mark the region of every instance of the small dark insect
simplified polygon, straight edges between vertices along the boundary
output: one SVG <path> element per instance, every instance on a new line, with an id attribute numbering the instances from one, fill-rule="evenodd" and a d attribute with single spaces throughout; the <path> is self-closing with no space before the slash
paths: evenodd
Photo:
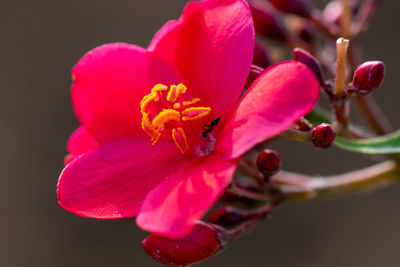
<path id="1" fill-rule="evenodd" d="M 215 126 L 219 123 L 220 119 L 221 118 L 217 117 L 213 119 L 210 124 L 205 124 L 205 128 L 206 127 L 202 133 L 202 135 L 205 139 L 208 135 L 208 134 L 212 132 Z"/>

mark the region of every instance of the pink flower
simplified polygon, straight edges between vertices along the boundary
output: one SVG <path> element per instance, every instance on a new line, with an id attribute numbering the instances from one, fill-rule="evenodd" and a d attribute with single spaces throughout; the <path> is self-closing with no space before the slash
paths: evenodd
<path id="1" fill-rule="evenodd" d="M 77 116 L 82 125 L 70 138 L 68 148 L 74 157 L 62 172 L 58 185 L 58 200 L 62 207 L 80 216 L 107 219 L 137 216 L 137 224 L 146 231 L 170 237 L 181 237 L 186 235 L 220 196 L 231 180 L 240 156 L 257 144 L 278 134 L 312 109 L 319 96 L 319 85 L 312 72 L 303 64 L 291 61 L 272 66 L 259 77 L 239 101 L 251 64 L 254 48 L 254 29 L 249 8 L 245 0 L 206 0 L 201 2 L 189 2 L 180 19 L 166 24 L 156 35 L 147 49 L 128 44 L 118 43 L 103 45 L 86 54 L 73 69 L 72 101 Z"/>

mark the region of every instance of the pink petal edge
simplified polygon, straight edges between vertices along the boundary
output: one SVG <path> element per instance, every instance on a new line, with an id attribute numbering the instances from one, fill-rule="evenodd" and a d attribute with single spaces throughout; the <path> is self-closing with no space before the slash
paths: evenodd
<path id="1" fill-rule="evenodd" d="M 293 61 L 288 61 L 268 67 L 253 84 L 245 94 L 237 105 L 235 111 L 231 116 L 219 136 L 216 146 L 216 152 L 221 154 L 228 159 L 237 158 L 257 144 L 267 139 L 277 135 L 288 128 L 301 117 L 305 115 L 313 109 L 319 97 L 320 87 L 315 75 L 304 64 Z"/>
<path id="2" fill-rule="evenodd" d="M 181 82 L 181 78 L 174 68 L 153 53 L 149 53 L 141 47 L 124 43 L 113 43 L 100 46 L 89 52 L 80 60 L 73 70 L 73 84 L 71 93 L 73 105 L 78 119 L 90 134 L 100 143 L 126 138 L 139 138 L 147 136 L 141 127 L 140 102 L 145 95 L 149 93 L 152 87 L 157 83 L 174 84 Z"/>
<path id="3" fill-rule="evenodd" d="M 67 144 L 67 148 L 68 152 L 72 154 L 73 156 L 77 156 L 90 150 L 97 148 L 99 144 L 88 132 L 84 127 L 81 126 L 73 132 L 70 137 Z"/>
<path id="4" fill-rule="evenodd" d="M 160 141 L 156 146 L 152 146 L 150 140 L 134 139 L 127 139 L 107 143 L 77 157 L 65 167 L 59 178 L 57 194 L 60 206 L 80 216 L 105 219 L 132 217 L 136 215 L 143 200 L 149 192 L 175 172 L 184 166 L 187 161 L 173 143 Z"/>
<path id="5" fill-rule="evenodd" d="M 252 61 L 255 38 L 253 23 L 249 7 L 245 0 L 206 0 L 201 2 L 189 2 L 185 8 L 182 16 L 179 20 L 171 21 L 161 28 L 154 38 L 148 49 L 165 59 L 179 71 L 193 97 L 198 97 L 203 100 L 202 104 L 212 107 L 212 117 L 225 117 L 232 108 L 242 92 Z"/>
<path id="6" fill-rule="evenodd" d="M 213 155 L 211 156 L 194 159 L 179 171 L 170 176 L 169 178 L 148 194 L 143 203 L 136 220 L 138 225 L 143 229 L 150 232 L 173 238 L 183 237 L 189 233 L 195 224 L 195 221 L 200 219 L 217 200 L 230 182 L 238 162 L 237 160 L 229 161 L 223 160 L 219 156 Z"/>

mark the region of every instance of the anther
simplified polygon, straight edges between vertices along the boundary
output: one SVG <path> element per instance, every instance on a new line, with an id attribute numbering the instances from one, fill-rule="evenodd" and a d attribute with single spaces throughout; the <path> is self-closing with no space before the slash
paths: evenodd
<path id="1" fill-rule="evenodd" d="M 179 97 L 185 93 L 186 93 L 187 89 L 187 88 L 185 85 L 181 84 L 178 85 L 174 85 L 170 86 L 170 89 L 167 96 L 167 101 L 171 102 L 175 102 Z"/>
<path id="2" fill-rule="evenodd" d="M 152 88 L 152 92 L 160 92 L 165 91 L 169 88 L 168 87 L 162 84 L 157 84 Z"/>
<path id="3" fill-rule="evenodd" d="M 186 135 L 185 130 L 192 131 L 191 123 L 185 123 L 185 121 L 193 121 L 201 119 L 211 112 L 211 108 L 207 107 L 194 107 L 192 106 L 200 101 L 200 98 L 187 99 L 182 96 L 187 92 L 187 87 L 183 84 L 167 86 L 162 84 L 156 84 L 148 95 L 144 96 L 140 104 L 140 108 L 142 115 L 142 120 L 141 124 L 142 128 L 151 138 L 152 144 L 155 145 L 161 137 L 167 134 L 166 140 L 171 140 L 171 137 L 179 150 L 184 154 L 189 150 L 188 136 Z M 154 102 L 159 102 L 156 104 L 151 104 Z M 193 136 L 192 132 L 189 136 Z"/>
<path id="4" fill-rule="evenodd" d="M 147 108 L 150 103 L 154 101 L 155 102 L 157 102 L 159 99 L 159 97 L 157 93 L 155 92 L 153 92 L 148 95 L 145 96 L 142 100 L 140 104 L 142 114 L 143 113 L 147 113 Z"/>
<path id="5" fill-rule="evenodd" d="M 159 131 L 158 130 L 154 128 L 149 119 L 147 114 L 143 114 L 142 123 L 142 128 L 151 138 L 152 143 L 154 146 L 157 142 L 161 135 Z"/>
<path id="6" fill-rule="evenodd" d="M 181 119 L 180 113 L 178 111 L 171 109 L 165 109 L 161 112 L 153 119 L 152 124 L 155 128 L 159 130 L 163 130 L 166 123 L 173 121 L 175 121 L 179 122 Z"/>
<path id="7" fill-rule="evenodd" d="M 202 118 L 209 114 L 211 112 L 211 108 L 207 107 L 191 107 L 193 108 L 188 108 L 183 111 L 182 114 L 183 115 L 182 120 L 184 121 L 197 120 Z"/>
<path id="8" fill-rule="evenodd" d="M 178 148 L 182 153 L 183 155 L 189 148 L 189 144 L 188 146 L 187 138 L 185 133 L 181 127 L 177 127 L 179 128 L 174 128 L 172 131 L 172 136 L 174 141 Z"/>
<path id="9" fill-rule="evenodd" d="M 200 101 L 200 98 L 195 98 L 189 101 L 183 101 L 183 108 L 186 108 Z M 180 103 L 175 103 L 174 105 L 174 109 L 180 109 Z"/>

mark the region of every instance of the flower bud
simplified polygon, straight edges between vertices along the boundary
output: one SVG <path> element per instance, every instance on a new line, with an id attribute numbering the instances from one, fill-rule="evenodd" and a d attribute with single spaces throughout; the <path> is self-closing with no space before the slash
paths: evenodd
<path id="1" fill-rule="evenodd" d="M 366 94 L 374 90 L 380 86 L 384 78 L 385 70 L 385 66 L 383 62 L 379 61 L 369 61 L 359 65 L 354 73 L 353 80 L 353 86 L 356 92 L 362 94 Z"/>
<path id="2" fill-rule="evenodd" d="M 251 65 L 251 66 L 248 77 L 246 82 L 246 86 L 248 89 L 251 85 L 259 76 L 264 70 L 264 69 L 259 67 L 255 65 Z"/>
<path id="3" fill-rule="evenodd" d="M 214 211 L 208 218 L 210 222 L 214 224 L 223 226 L 227 226 L 227 227 L 236 225 L 242 222 L 246 219 L 246 214 L 241 210 L 232 207 L 226 206 L 228 207 L 223 207 Z"/>
<path id="4" fill-rule="evenodd" d="M 322 123 L 313 129 L 311 133 L 311 140 L 315 147 L 324 148 L 328 148 L 332 145 L 334 140 L 336 136 L 336 133 L 330 124 L 324 123 Z"/>
<path id="5" fill-rule="evenodd" d="M 320 84 L 324 84 L 324 79 L 323 81 L 321 66 L 319 62 L 316 58 L 306 51 L 300 48 L 295 48 L 293 51 L 293 56 L 294 60 L 298 61 L 304 64 L 310 69 L 311 69 L 317 78 L 320 83 Z"/>
<path id="6" fill-rule="evenodd" d="M 269 60 L 268 53 L 265 46 L 256 41 L 255 43 L 253 60 L 252 64 L 256 65 L 262 68 L 266 68 L 271 65 L 270 58 Z"/>
<path id="7" fill-rule="evenodd" d="M 312 27 L 310 27 L 310 25 L 303 23 L 297 30 L 297 35 L 299 39 L 307 43 L 312 44 L 315 42 L 315 38 L 314 33 Z"/>
<path id="8" fill-rule="evenodd" d="M 277 152 L 272 150 L 266 149 L 258 156 L 257 161 L 257 166 L 260 171 L 264 174 L 266 178 L 268 178 L 278 172 L 280 168 L 280 156 Z"/>
<path id="9" fill-rule="evenodd" d="M 270 0 L 268 1 L 278 9 L 284 12 L 294 14 L 303 17 L 307 18 L 309 17 L 311 12 L 311 8 L 310 4 L 308 0 Z"/>
<path id="10" fill-rule="evenodd" d="M 185 266 L 206 260 L 224 248 L 228 241 L 228 234 L 223 228 L 204 222 L 198 221 L 192 231 L 185 237 L 177 239 L 173 239 L 158 235 L 152 234 L 145 239 L 142 243 L 142 248 L 146 253 L 157 261 L 164 264 L 172 266 Z"/>
<path id="11" fill-rule="evenodd" d="M 279 13 L 272 5 L 267 2 L 258 0 L 249 0 L 250 9 L 253 17 L 254 25 L 256 33 L 267 38 L 276 40 L 281 41 L 287 41 L 289 36 L 288 32 L 285 27 L 285 25 Z"/>

